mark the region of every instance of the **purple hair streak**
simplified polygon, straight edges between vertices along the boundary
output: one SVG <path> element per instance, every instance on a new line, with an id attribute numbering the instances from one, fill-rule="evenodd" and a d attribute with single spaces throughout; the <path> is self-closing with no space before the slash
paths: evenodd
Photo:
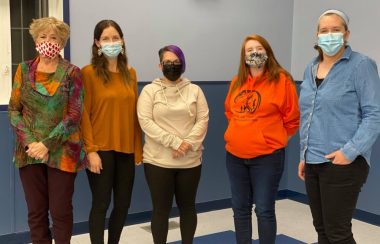
<path id="1" fill-rule="evenodd" d="M 178 46 L 174 45 L 169 45 L 160 49 L 159 51 L 160 63 L 162 60 L 164 52 L 169 51 L 175 54 L 179 59 L 182 65 L 182 73 L 184 73 L 186 68 L 186 64 L 184 55 L 182 51 Z"/>

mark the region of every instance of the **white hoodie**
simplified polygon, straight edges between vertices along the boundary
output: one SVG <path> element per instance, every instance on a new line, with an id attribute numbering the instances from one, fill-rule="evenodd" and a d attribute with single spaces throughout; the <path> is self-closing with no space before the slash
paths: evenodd
<path id="1" fill-rule="evenodd" d="M 200 87 L 191 83 L 189 79 L 183 78 L 177 84 L 159 79 L 153 80 L 151 84 L 146 85 L 143 89 L 138 99 L 137 108 L 138 117 L 140 125 L 145 134 L 145 142 L 143 150 L 143 161 L 160 167 L 169 168 L 190 168 L 195 167 L 201 164 L 202 149 L 203 149 L 202 143 L 206 135 L 209 117 L 209 111 L 206 99 Z M 177 158 L 173 158 L 172 151 L 178 149 L 183 141 L 188 142 L 192 147 L 185 156 Z"/>

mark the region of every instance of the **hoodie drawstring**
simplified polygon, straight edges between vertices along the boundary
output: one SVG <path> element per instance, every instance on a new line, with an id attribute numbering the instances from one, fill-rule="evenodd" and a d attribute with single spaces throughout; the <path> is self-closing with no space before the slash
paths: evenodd
<path id="1" fill-rule="evenodd" d="M 189 104 L 187 103 L 178 87 L 176 83 L 175 85 L 177 90 L 180 95 L 181 98 L 186 105 L 188 110 L 188 112 L 190 116 L 191 117 L 193 117 L 194 116 L 191 111 L 190 108 Z"/>
<path id="2" fill-rule="evenodd" d="M 168 102 L 167 98 L 165 94 L 164 88 L 162 84 L 162 81 L 160 80 L 161 91 L 164 97 L 166 102 L 166 106 L 168 106 Z"/>
<path id="3" fill-rule="evenodd" d="M 191 112 L 189 104 L 186 101 L 176 83 L 175 86 L 183 102 L 186 104 L 188 112 L 191 118 L 192 117 L 195 115 Z M 165 98 L 166 106 L 169 106 L 168 100 L 165 93 L 165 87 L 164 87 L 161 79 L 160 78 L 159 83 L 161 87 L 161 91 L 164 98 Z"/>

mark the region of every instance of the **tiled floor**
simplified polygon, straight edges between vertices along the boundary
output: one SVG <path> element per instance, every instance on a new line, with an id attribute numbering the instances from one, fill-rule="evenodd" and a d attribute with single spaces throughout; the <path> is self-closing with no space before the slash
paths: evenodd
<path id="1" fill-rule="evenodd" d="M 308 243 L 316 243 L 316 235 L 313 227 L 309 209 L 307 205 L 290 200 L 278 200 L 276 207 L 278 226 L 278 233 L 283 234 L 298 240 Z M 222 210 L 214 211 L 198 214 L 198 224 L 196 232 L 196 236 L 201 236 L 234 229 L 231 209 L 226 209 Z M 149 221 L 148 223 L 126 226 L 123 231 L 120 244 L 148 244 L 153 243 L 151 235 L 149 231 Z M 380 227 L 355 220 L 353 220 L 353 230 L 355 238 L 358 244 L 380 244 Z M 180 234 L 178 226 L 178 218 L 170 219 L 172 228 L 169 231 L 168 238 L 168 242 L 180 240 Z M 71 244 L 85 244 L 90 243 L 88 234 L 73 236 Z M 254 225 L 253 239 L 257 239 L 256 223 Z"/>

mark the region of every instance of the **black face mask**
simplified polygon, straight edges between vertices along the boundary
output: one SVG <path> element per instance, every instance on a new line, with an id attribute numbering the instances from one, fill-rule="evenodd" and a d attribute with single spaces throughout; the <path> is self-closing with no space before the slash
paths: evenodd
<path id="1" fill-rule="evenodd" d="M 182 73 L 182 64 L 163 64 L 163 73 L 165 77 L 169 80 L 173 82 L 179 79 Z"/>

